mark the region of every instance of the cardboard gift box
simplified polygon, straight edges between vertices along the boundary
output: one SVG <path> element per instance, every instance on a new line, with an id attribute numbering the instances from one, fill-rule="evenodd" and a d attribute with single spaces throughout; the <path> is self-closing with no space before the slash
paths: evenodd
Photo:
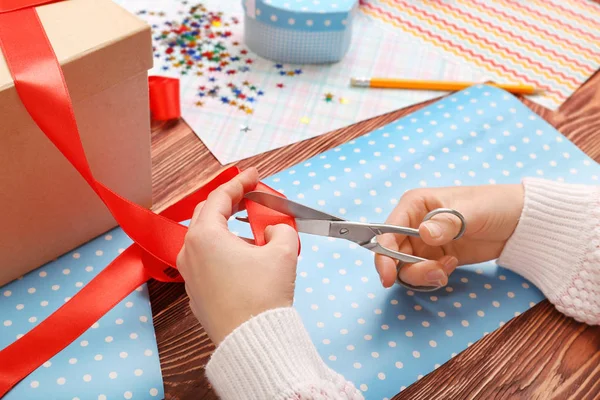
<path id="1" fill-rule="evenodd" d="M 82 141 L 92 170 L 96 178 L 116 192 L 144 207 L 150 207 L 152 195 L 148 87 L 147 71 L 152 65 L 152 48 L 150 27 L 109 0 L 69 0 L 38 7 L 37 11 L 62 68 L 69 90 Z M 21 102 L 4 59 L 0 54 L 0 286 L 32 270 L 115 226 L 115 222 L 105 206 L 74 169 L 34 123 Z M 23 45 L 27 45 L 28 38 L 23 38 Z"/>
<path id="2" fill-rule="evenodd" d="M 332 63 L 341 60 L 348 50 L 351 42 L 353 20 L 358 7 L 358 0 L 317 1 L 261 0 L 242 0 L 245 16 L 244 20 L 245 42 L 250 49 L 261 56 L 278 62 L 292 64 L 313 64 Z"/>

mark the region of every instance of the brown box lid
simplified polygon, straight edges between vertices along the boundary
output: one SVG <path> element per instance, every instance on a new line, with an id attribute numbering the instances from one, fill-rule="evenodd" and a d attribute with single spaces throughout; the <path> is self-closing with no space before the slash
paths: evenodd
<path id="1" fill-rule="evenodd" d="M 38 7 L 36 9 L 57 57 L 62 66 L 73 103 L 99 92 L 141 71 L 146 71 L 152 67 L 152 57 L 147 50 L 148 37 L 152 34 L 148 25 L 110 0 L 67 0 Z M 4 58 L 0 51 L 0 105 L 4 106 L 2 93 L 14 85 Z M 103 57 L 113 57 L 112 63 L 101 62 Z M 28 39 L 24 38 L 24 46 Z M 110 46 L 110 52 L 105 50 Z"/>

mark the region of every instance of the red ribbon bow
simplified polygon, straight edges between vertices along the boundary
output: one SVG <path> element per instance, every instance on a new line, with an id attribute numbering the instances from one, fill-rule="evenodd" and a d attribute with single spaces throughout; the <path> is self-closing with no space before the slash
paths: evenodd
<path id="1" fill-rule="evenodd" d="M 0 0 L 0 46 L 13 77 L 16 89 L 24 106 L 39 127 L 76 169 L 106 205 L 123 230 L 130 236 L 134 243 L 120 255 L 69 301 L 25 335 L 0 352 L 0 398 L 43 363 L 66 347 L 126 296 L 151 277 L 164 282 L 181 282 L 182 278 L 175 270 L 177 254 L 182 247 L 187 228 L 177 222 L 190 219 L 196 204 L 206 199 L 209 193 L 238 174 L 239 170 L 234 167 L 227 169 L 203 187 L 159 214 L 154 213 L 125 199 L 95 179 L 87 161 L 78 130 L 69 93 L 59 64 L 34 7 L 60 0 Z M 295 227 L 293 219 L 248 201 L 247 209 L 256 244 L 264 244 L 264 228 L 269 225 L 284 223 Z M 258 189 L 276 193 L 273 189 L 259 183 Z M 27 37 L 27 46 L 23 43 Z"/>

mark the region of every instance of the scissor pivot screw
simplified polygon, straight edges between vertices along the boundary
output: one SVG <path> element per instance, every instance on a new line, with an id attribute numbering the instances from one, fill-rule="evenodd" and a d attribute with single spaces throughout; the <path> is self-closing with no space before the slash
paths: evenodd
<path id="1" fill-rule="evenodd" d="M 343 228 L 341 229 L 340 229 L 339 233 L 343 235 L 347 234 L 348 232 L 349 234 L 349 230 L 347 228 Z"/>

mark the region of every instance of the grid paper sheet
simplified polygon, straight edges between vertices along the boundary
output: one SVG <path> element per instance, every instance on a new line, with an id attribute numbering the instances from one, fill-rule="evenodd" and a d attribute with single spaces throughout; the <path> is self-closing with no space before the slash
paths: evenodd
<path id="1" fill-rule="evenodd" d="M 347 219 L 365 222 L 384 222 L 404 191 L 417 187 L 518 183 L 523 177 L 534 176 L 576 183 L 598 184 L 600 166 L 514 97 L 500 90 L 483 86 L 465 90 L 360 138 L 308 160 L 265 180 L 266 184 L 281 191 L 290 199 Z M 446 288 L 435 292 L 415 293 L 398 286 L 383 290 L 373 264 L 373 254 L 349 242 L 302 234 L 302 253 L 298 268 L 295 303 L 312 338 L 324 360 L 363 391 L 367 399 L 388 399 L 486 335 L 543 299 L 543 295 L 527 281 L 492 262 L 460 268 L 452 275 Z M 247 237 L 250 233 L 247 226 L 232 220 L 232 229 Z"/>
<path id="2" fill-rule="evenodd" d="M 452 62 L 440 56 L 438 50 L 422 44 L 404 32 L 391 32 L 385 24 L 373 20 L 359 12 L 354 22 L 354 37 L 349 52 L 339 64 L 315 66 L 280 65 L 257 56 L 245 48 L 243 34 L 243 12 L 240 1 L 225 2 L 212 0 L 202 2 L 200 7 L 189 10 L 198 3 L 189 2 L 184 6 L 180 0 L 114 0 L 153 25 L 155 44 L 155 67 L 150 73 L 181 78 L 182 116 L 221 164 L 226 164 L 316 136 L 401 108 L 439 96 L 440 92 L 382 90 L 349 88 L 350 77 L 375 76 L 396 76 L 419 79 L 481 81 L 487 77 L 463 64 Z M 202 42 L 202 49 L 192 54 L 182 54 L 181 50 Z"/>
<path id="3" fill-rule="evenodd" d="M 600 67 L 600 3 L 590 0 L 455 0 L 423 1 L 401 0 L 361 0 L 362 12 L 374 20 L 387 24 L 393 32 L 409 35 L 424 46 L 436 48 L 450 61 L 468 66 L 497 82 L 510 83 L 527 83 L 547 90 L 543 96 L 531 96 L 532 100 L 554 111 Z"/>

